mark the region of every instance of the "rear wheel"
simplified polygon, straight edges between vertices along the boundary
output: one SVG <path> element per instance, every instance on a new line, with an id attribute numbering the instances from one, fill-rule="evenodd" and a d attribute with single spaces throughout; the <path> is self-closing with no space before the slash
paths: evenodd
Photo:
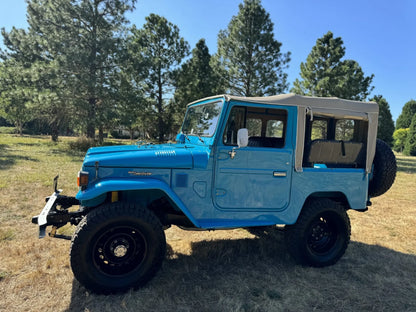
<path id="1" fill-rule="evenodd" d="M 74 274 L 78 281 L 88 289 L 96 293 L 112 293 L 125 291 L 132 287 L 136 288 L 143 285 L 154 276 L 160 267 L 165 255 L 166 247 L 165 235 L 159 220 L 152 212 L 140 206 L 121 203 L 114 203 L 97 208 L 87 215 L 79 224 L 71 242 L 71 266 Z"/>
<path id="2" fill-rule="evenodd" d="M 297 263 L 319 267 L 331 265 L 337 262 L 345 252 L 350 240 L 350 224 L 348 216 L 344 208 L 338 205 L 334 201 L 327 199 L 315 199 L 308 202 L 302 211 L 296 223 L 293 225 L 286 226 L 285 235 L 285 239 L 288 250 Z"/>

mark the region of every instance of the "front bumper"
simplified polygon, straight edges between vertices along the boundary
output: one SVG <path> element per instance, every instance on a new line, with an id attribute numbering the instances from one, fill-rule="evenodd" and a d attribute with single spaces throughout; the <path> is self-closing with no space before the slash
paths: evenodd
<path id="1" fill-rule="evenodd" d="M 53 231 L 52 229 L 53 236 L 61 238 L 68 238 L 68 237 L 55 234 L 56 229 L 70 223 L 75 225 L 79 223 L 83 216 L 83 214 L 80 210 L 73 212 L 68 211 L 69 208 L 75 205 L 79 205 L 80 203 L 75 197 L 71 197 L 59 194 L 63 191 L 61 190 L 57 190 L 57 182 L 58 176 L 54 180 L 54 193 L 50 196 L 46 198 L 46 204 L 39 215 L 32 217 L 32 223 L 39 225 L 39 238 L 42 238 L 46 236 L 46 230 L 47 226 L 53 226 Z"/>

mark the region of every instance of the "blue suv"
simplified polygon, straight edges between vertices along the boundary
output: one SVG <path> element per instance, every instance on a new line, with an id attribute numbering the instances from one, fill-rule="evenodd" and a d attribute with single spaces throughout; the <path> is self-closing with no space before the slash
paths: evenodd
<path id="1" fill-rule="evenodd" d="M 214 229 L 246 228 L 253 232 L 284 225 L 287 250 L 299 264 L 320 267 L 332 265 L 344 254 L 350 239 L 350 225 L 347 210 L 367 211 L 371 198 L 385 193 L 393 184 L 396 173 L 396 159 L 388 145 L 377 138 L 378 104 L 373 102 L 369 103 L 332 98 L 319 98 L 285 94 L 269 97 L 240 97 L 224 95 L 207 98 L 189 104 L 181 130 L 174 143 L 157 145 L 145 144 L 92 148 L 88 150 L 78 177 L 79 191 L 75 197 L 63 196 L 56 186 L 40 215 L 33 217 L 32 222 L 39 225 L 41 237 L 45 237 L 46 226 L 53 226 L 49 236 L 71 239 L 70 265 L 77 280 L 90 290 L 97 293 L 112 293 L 142 286 L 156 274 L 165 256 L 166 246 L 164 230 L 173 225 L 186 229 Z M 78 226 L 72 237 L 57 234 L 56 230 L 68 223 Z M 79 210 L 67 209 L 78 204 Z"/>

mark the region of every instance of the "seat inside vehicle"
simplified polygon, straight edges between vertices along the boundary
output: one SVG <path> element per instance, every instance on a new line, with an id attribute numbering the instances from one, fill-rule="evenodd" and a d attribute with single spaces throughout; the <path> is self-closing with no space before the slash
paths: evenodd
<path id="1" fill-rule="evenodd" d="M 365 168 L 365 151 L 364 144 L 359 142 L 348 142 L 333 140 L 328 140 L 318 139 L 310 142 L 305 148 L 304 166 L 308 167 L 312 167 L 316 164 L 324 164 L 328 167 Z"/>

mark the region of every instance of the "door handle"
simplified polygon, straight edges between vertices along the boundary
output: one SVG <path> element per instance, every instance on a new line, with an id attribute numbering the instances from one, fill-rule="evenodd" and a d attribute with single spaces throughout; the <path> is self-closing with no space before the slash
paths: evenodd
<path id="1" fill-rule="evenodd" d="M 286 177 L 287 175 L 287 173 L 282 171 L 274 171 L 273 174 L 274 177 Z"/>
<path id="2" fill-rule="evenodd" d="M 236 150 L 234 147 L 231 152 L 230 150 L 228 153 L 229 154 L 231 159 L 235 159 L 234 158 L 236 155 Z"/>

